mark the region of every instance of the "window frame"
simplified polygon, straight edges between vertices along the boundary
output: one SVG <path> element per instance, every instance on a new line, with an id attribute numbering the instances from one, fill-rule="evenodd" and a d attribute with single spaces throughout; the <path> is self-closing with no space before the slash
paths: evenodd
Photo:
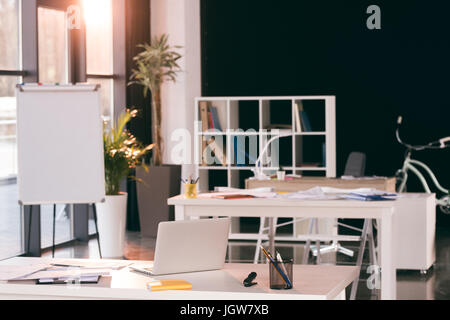
<path id="1" fill-rule="evenodd" d="M 111 116 L 115 118 L 126 108 L 126 89 L 127 85 L 126 72 L 126 21 L 125 0 L 112 0 L 113 48 L 113 74 L 87 74 L 86 55 L 86 33 L 85 26 L 83 22 L 80 30 L 70 30 L 69 35 L 69 83 L 86 82 L 88 78 L 93 79 L 109 79 L 113 81 L 112 87 L 113 91 L 112 112 Z M 66 11 L 68 5 L 73 4 L 81 5 L 80 0 L 19 0 L 19 18 L 20 70 L 0 70 L 0 76 L 22 77 L 22 83 L 37 83 L 39 74 L 38 51 L 38 21 L 37 13 L 39 7 L 56 8 Z M 26 247 L 26 238 L 29 234 L 28 225 L 30 218 L 29 214 L 25 213 L 26 209 L 22 207 L 21 218 L 21 254 L 34 254 L 37 249 L 36 244 L 31 244 L 31 247 Z M 31 233 L 38 232 L 40 237 L 39 225 L 33 223 Z M 71 234 L 72 240 L 57 244 L 62 245 L 73 243 L 75 235 Z M 44 251 L 49 248 L 39 248 Z"/>

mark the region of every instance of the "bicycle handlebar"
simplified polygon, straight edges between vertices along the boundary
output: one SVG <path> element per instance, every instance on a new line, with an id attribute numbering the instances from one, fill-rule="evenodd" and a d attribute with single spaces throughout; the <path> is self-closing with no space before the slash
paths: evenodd
<path id="1" fill-rule="evenodd" d="M 448 138 L 444 138 L 439 140 L 442 148 L 445 148 L 450 146 L 446 145 L 447 142 L 450 142 L 450 137 L 446 137 Z"/>
<path id="2" fill-rule="evenodd" d="M 450 137 L 443 138 L 437 141 L 431 142 L 429 144 L 425 145 L 411 145 L 406 143 L 401 140 L 400 133 L 399 131 L 403 121 L 403 117 L 399 116 L 397 120 L 397 122 L 396 137 L 398 142 L 403 145 L 409 149 L 417 150 L 434 149 L 444 149 L 450 147 L 450 145 L 445 144 L 450 141 Z"/>

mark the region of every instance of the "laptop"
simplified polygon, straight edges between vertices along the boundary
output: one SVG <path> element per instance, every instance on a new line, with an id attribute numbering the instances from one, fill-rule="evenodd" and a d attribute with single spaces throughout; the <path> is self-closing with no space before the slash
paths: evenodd
<path id="1" fill-rule="evenodd" d="M 158 229 L 154 261 L 153 265 L 141 265 L 137 264 L 130 266 L 130 270 L 141 273 L 153 276 L 170 274 L 196 272 L 222 269 L 225 263 L 226 253 L 231 220 L 230 218 L 222 218 L 220 219 L 204 219 L 188 221 L 164 222 L 159 224 Z"/>

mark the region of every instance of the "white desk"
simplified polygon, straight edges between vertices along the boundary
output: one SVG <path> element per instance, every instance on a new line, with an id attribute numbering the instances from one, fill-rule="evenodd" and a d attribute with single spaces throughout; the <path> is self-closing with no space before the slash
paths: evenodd
<path id="1" fill-rule="evenodd" d="M 153 278 L 129 271 L 128 267 L 114 272 L 109 276 L 102 277 L 98 284 L 84 284 L 79 287 L 72 287 L 64 285 L 36 285 L 32 282 L 0 282 L 0 299 L 99 299 L 103 300 L 120 299 L 175 300 L 304 300 L 345 299 L 345 288 L 353 282 L 359 275 L 358 267 L 348 266 L 328 266 L 294 265 L 294 290 L 269 290 L 268 265 L 238 264 L 226 264 L 223 270 L 172 275 L 155 277 L 153 279 L 167 279 L 186 280 L 192 283 L 194 290 L 150 292 L 146 288 L 146 283 Z M 39 263 L 58 262 L 58 259 L 27 258 L 15 258 L 0 262 L 0 265 L 25 265 Z M 252 272 L 257 272 L 256 286 L 245 288 L 241 282 Z M 133 261 L 137 263 L 147 264 L 151 262 L 139 261 Z M 109 260 L 98 260 L 99 263 Z"/>
<path id="2" fill-rule="evenodd" d="M 379 259 L 382 272 L 381 281 L 381 298 L 387 300 L 396 300 L 396 273 L 393 246 L 394 214 L 396 201 L 364 202 L 360 201 L 340 200 L 314 201 L 305 201 L 273 199 L 239 199 L 233 200 L 211 199 L 186 199 L 181 195 L 169 199 L 167 204 L 175 206 L 175 220 L 181 220 L 191 217 L 206 217 L 215 216 L 238 217 L 265 217 L 272 218 L 276 217 L 283 218 L 287 217 L 302 218 L 338 218 L 361 219 L 379 219 L 380 223 L 379 227 L 378 244 L 380 251 Z M 274 235 L 272 226 L 269 233 L 270 248 L 274 248 Z"/>

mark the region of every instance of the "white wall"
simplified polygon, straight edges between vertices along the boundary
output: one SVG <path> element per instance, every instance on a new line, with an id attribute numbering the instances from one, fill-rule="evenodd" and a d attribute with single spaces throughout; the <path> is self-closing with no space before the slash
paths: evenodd
<path id="1" fill-rule="evenodd" d="M 194 129 L 194 98 L 201 95 L 201 39 L 200 16 L 200 0 L 151 0 L 151 30 L 152 36 L 164 33 L 168 33 L 170 44 L 184 46 L 177 51 L 183 56 L 179 64 L 183 71 L 178 76 L 176 83 L 165 83 L 162 89 L 163 122 L 162 127 L 162 131 L 164 142 L 164 164 L 173 164 L 171 157 L 172 148 L 178 143 L 171 141 L 171 135 L 174 130 L 181 128 L 188 129 L 193 137 Z M 195 172 L 193 165 L 183 165 L 183 175 L 189 175 Z"/>

